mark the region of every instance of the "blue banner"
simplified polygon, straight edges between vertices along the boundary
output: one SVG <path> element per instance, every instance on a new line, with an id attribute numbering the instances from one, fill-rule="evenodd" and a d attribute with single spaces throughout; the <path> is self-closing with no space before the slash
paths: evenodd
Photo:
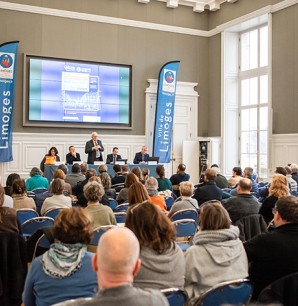
<path id="1" fill-rule="evenodd" d="M 158 87 L 156 106 L 155 124 L 153 140 L 153 156 L 159 156 L 159 163 L 169 163 L 171 159 L 172 139 L 172 130 L 174 115 L 175 96 L 178 71 L 180 61 L 171 61 L 173 62 L 166 63 L 161 69 L 159 74 Z"/>
<path id="2" fill-rule="evenodd" d="M 10 42 L 0 45 L 0 97 L 1 101 L 0 116 L 0 162 L 8 162 L 13 160 L 12 151 L 12 127 L 13 115 L 14 93 L 14 89 L 16 74 L 16 66 L 18 47 L 18 41 L 13 41 L 15 42 Z"/>

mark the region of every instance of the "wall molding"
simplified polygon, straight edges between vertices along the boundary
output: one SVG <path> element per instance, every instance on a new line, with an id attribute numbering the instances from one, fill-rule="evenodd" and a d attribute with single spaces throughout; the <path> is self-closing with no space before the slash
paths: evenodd
<path id="1" fill-rule="evenodd" d="M 65 18 L 88 21 L 116 25 L 139 28 L 160 31 L 203 37 L 210 37 L 220 33 L 225 30 L 235 25 L 265 14 L 273 13 L 296 4 L 298 4 L 298 0 L 285 0 L 275 5 L 270 5 L 240 17 L 218 26 L 215 28 L 208 31 L 194 29 L 167 25 L 163 24 L 153 23 L 121 18 L 98 15 L 55 9 L 44 7 L 28 5 L 23 4 L 0 1 L 0 9 L 17 11 L 36 14 Z"/>

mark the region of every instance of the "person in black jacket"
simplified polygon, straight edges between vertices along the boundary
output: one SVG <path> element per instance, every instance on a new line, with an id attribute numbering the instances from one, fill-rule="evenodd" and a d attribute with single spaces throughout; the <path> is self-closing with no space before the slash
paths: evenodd
<path id="1" fill-rule="evenodd" d="M 77 161 L 81 161 L 80 154 L 75 151 L 75 147 L 73 146 L 69 146 L 69 152 L 70 153 L 66 154 L 66 164 L 72 164 Z"/>
<path id="2" fill-rule="evenodd" d="M 273 210 L 274 214 L 274 219 L 275 229 L 267 233 L 261 234 L 246 242 L 244 245 L 250 263 L 249 276 L 254 285 L 253 299 L 257 297 L 261 290 L 274 281 L 288 274 L 298 271 L 298 215 L 298 199 L 293 196 L 286 196 L 278 199 Z"/>

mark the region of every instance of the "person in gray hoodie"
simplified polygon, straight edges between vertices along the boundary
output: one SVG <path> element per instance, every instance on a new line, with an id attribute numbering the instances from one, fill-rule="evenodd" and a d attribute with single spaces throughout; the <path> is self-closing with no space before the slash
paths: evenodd
<path id="1" fill-rule="evenodd" d="M 189 305 L 193 305 L 203 292 L 222 282 L 245 278 L 248 276 L 248 260 L 242 243 L 239 239 L 239 229 L 231 224 L 229 216 L 227 212 L 220 202 L 213 201 L 204 203 L 200 208 L 200 229 L 193 239 L 194 245 L 189 248 L 185 255 L 186 266 L 185 279 L 185 288 L 190 300 Z"/>
<path id="2" fill-rule="evenodd" d="M 141 264 L 141 268 L 134 280 L 134 286 L 143 289 L 147 288 L 160 289 L 172 288 L 172 287 L 184 289 L 185 262 L 183 252 L 175 242 L 175 230 L 170 221 L 165 214 L 161 212 L 160 208 L 149 201 L 144 202 L 135 204 L 129 207 L 126 217 L 125 226 L 134 232 L 139 241 L 141 249 L 140 254 Z"/>

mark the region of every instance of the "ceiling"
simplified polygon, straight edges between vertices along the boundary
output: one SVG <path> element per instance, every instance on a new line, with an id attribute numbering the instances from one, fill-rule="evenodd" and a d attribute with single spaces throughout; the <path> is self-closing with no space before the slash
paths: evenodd
<path id="1" fill-rule="evenodd" d="M 207 9 L 211 11 L 215 11 L 220 9 L 220 5 L 225 2 L 229 3 L 233 3 L 237 1 L 238 0 L 138 0 L 139 3 L 142 3 L 147 4 L 151 2 L 149 1 L 158 1 L 165 2 L 167 7 L 170 8 L 176 8 L 180 5 L 182 5 L 192 7 L 194 12 L 202 12 Z"/>

